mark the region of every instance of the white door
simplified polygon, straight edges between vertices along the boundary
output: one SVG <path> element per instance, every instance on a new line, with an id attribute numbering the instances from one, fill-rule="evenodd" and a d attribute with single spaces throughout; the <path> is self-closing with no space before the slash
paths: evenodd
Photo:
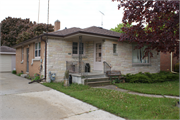
<path id="1" fill-rule="evenodd" d="M 5 55 L 1 54 L 0 57 L 0 72 L 11 72 L 12 70 L 12 66 L 11 68 L 12 63 L 12 59 L 11 55 Z"/>
<path id="2" fill-rule="evenodd" d="M 102 57 L 102 43 L 95 43 L 94 46 L 94 70 L 103 70 L 103 66 Z"/>

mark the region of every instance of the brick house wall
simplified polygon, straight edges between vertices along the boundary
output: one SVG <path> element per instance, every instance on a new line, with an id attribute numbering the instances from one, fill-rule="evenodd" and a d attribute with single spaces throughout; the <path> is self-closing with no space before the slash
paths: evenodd
<path id="1" fill-rule="evenodd" d="M 161 51 L 160 56 L 160 67 L 161 65 L 160 70 L 163 71 L 171 71 L 171 54 L 169 53 L 162 53 Z M 178 59 L 176 58 L 172 58 L 172 69 L 174 72 L 174 66 L 178 61 Z"/>
<path id="2" fill-rule="evenodd" d="M 41 72 L 40 74 L 39 72 L 39 67 L 41 64 L 40 60 L 34 60 L 32 65 L 31 66 L 32 60 L 33 59 L 35 59 L 35 42 L 34 42 L 30 44 L 29 43 L 29 48 L 27 44 L 26 46 L 25 44 L 24 49 L 24 57 L 23 55 L 24 60 L 22 64 L 21 62 L 22 54 L 21 47 L 17 48 L 16 49 L 16 69 L 17 73 L 21 73 L 22 70 L 24 74 L 26 74 L 27 68 L 27 49 L 28 47 L 29 49 L 29 73 L 28 73 L 32 78 L 36 72 L 37 73 L 42 75 L 44 75 L 44 59 L 45 53 L 44 55 L 45 48 L 45 44 L 42 40 L 41 45 L 41 54 L 40 58 L 42 59 L 42 63 L 43 69 Z"/>

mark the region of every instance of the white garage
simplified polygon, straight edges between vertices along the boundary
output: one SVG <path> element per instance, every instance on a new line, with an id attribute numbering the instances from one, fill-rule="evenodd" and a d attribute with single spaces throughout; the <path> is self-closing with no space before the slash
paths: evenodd
<path id="1" fill-rule="evenodd" d="M 0 46 L 0 72 L 11 72 L 11 71 L 16 69 L 16 50 L 12 48 L 5 46 Z"/>

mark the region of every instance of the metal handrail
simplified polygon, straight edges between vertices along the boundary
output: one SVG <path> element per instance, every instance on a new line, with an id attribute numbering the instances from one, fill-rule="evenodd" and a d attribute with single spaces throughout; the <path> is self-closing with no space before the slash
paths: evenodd
<path id="1" fill-rule="evenodd" d="M 85 72 L 86 67 L 88 70 L 90 66 L 88 66 L 84 63 L 86 62 L 81 61 L 81 63 L 83 70 L 82 68 L 81 73 L 79 73 L 79 64 L 78 63 L 80 62 L 76 61 L 66 61 L 66 70 L 67 70 L 71 73 L 82 74 L 80 75 L 85 77 L 84 78 L 87 80 L 88 83 L 88 73 Z"/>
<path id="2" fill-rule="evenodd" d="M 111 72 L 111 66 L 105 61 L 103 61 L 104 65 L 104 73 L 106 73 L 106 69 L 105 65 L 107 65 L 109 68 Z"/>

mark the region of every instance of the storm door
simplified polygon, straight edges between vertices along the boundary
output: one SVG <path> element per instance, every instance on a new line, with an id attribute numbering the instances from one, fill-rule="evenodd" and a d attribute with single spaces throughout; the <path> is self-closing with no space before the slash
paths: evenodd
<path id="1" fill-rule="evenodd" d="M 95 43 L 94 48 L 94 70 L 102 70 L 103 68 L 102 55 L 102 43 Z"/>

